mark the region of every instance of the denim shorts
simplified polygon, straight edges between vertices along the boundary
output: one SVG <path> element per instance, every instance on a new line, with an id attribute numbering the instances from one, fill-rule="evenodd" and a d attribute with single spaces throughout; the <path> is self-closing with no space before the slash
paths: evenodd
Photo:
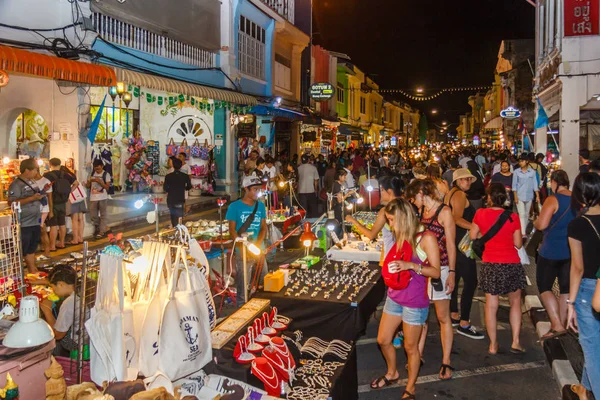
<path id="1" fill-rule="evenodd" d="M 397 303 L 388 297 L 387 298 L 384 306 L 383 313 L 394 316 L 401 317 L 404 323 L 411 325 L 423 325 L 427 321 L 428 315 L 429 307 L 423 308 L 412 308 L 403 306 Z"/>

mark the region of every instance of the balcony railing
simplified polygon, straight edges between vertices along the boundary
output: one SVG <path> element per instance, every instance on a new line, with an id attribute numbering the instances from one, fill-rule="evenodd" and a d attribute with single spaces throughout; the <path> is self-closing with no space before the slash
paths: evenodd
<path id="1" fill-rule="evenodd" d="M 295 0 L 259 0 L 268 6 L 279 14 L 285 18 L 292 24 L 294 24 Z"/>
<path id="2" fill-rule="evenodd" d="M 202 68 L 206 68 L 215 67 L 215 57 L 214 53 L 198 47 L 189 45 L 149 31 L 99 13 L 92 14 L 95 31 L 106 41 L 119 45 L 166 58 L 190 65 Z"/>

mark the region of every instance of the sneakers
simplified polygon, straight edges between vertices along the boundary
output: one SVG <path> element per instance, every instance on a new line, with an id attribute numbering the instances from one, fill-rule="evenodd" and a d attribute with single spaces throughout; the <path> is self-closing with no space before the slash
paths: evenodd
<path id="1" fill-rule="evenodd" d="M 459 319 L 455 319 L 451 318 L 452 326 L 454 328 L 458 327 L 460 325 L 460 321 Z"/>
<path id="2" fill-rule="evenodd" d="M 457 333 L 470 338 L 473 339 L 480 340 L 484 338 L 484 335 L 478 332 L 477 331 L 474 326 L 470 325 L 466 327 L 458 326 L 457 331 Z"/>
<path id="3" fill-rule="evenodd" d="M 40 262 L 41 261 L 45 261 L 50 260 L 50 257 L 48 257 L 44 255 L 39 255 L 41 256 L 36 257 L 36 261 Z"/>

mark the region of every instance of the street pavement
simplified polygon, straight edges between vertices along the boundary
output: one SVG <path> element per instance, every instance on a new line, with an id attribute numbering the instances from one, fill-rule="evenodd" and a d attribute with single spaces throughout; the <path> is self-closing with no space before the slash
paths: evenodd
<path id="1" fill-rule="evenodd" d="M 489 343 L 487 336 L 482 340 L 475 340 L 455 334 L 452 355 L 452 365 L 456 368 L 453 379 L 443 382 L 439 378 L 442 350 L 435 310 L 431 306 L 429 316 L 429 331 L 424 353 L 425 364 L 420 371 L 416 396 L 418 400 L 441 399 L 459 399 L 463 400 L 478 399 L 523 399 L 527 400 L 548 399 L 560 399 L 561 397 L 547 362 L 533 325 L 527 313 L 523 315 L 521 341 L 528 353 L 521 355 L 515 355 L 509 352 L 511 341 L 507 298 L 503 298 L 498 313 L 498 338 L 500 345 L 499 354 L 493 356 L 488 354 Z M 370 321 L 365 335 L 358 342 L 358 365 L 359 399 L 364 400 L 387 399 L 400 399 L 404 389 L 407 373 L 404 367 L 406 359 L 402 349 L 397 350 L 398 362 L 401 379 L 398 384 L 384 389 L 372 390 L 369 385 L 371 381 L 384 374 L 386 370 L 385 362 L 376 342 L 378 324 L 382 310 L 378 310 Z M 485 298 L 483 293 L 478 289 L 471 314 L 472 323 L 485 334 L 484 316 Z"/>

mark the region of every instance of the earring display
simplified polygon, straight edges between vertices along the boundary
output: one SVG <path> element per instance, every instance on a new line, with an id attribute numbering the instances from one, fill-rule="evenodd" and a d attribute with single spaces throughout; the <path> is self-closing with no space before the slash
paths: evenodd
<path id="1" fill-rule="evenodd" d="M 325 260 L 321 269 L 299 270 L 291 277 L 284 295 L 289 297 L 334 300 L 346 302 L 355 302 L 363 290 L 377 283 L 375 278 L 379 272 L 379 268 L 371 267 L 367 261 L 359 262 L 354 262 L 348 261 L 331 263 L 329 260 Z"/>
<path id="2" fill-rule="evenodd" d="M 268 308 L 270 304 L 270 300 L 265 299 L 253 298 L 221 323 L 211 332 L 212 349 L 219 349 L 224 346 L 233 338 L 254 318 L 255 318 Z"/>

